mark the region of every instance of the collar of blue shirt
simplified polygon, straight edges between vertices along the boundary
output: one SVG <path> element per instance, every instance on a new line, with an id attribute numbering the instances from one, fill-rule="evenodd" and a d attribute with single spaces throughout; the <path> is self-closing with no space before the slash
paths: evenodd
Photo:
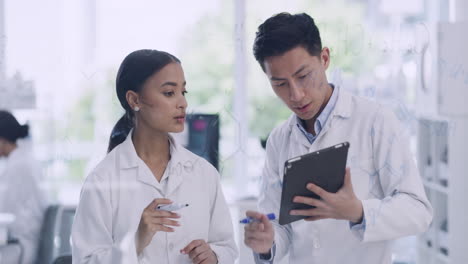
<path id="1" fill-rule="evenodd" d="M 311 144 L 313 143 L 321 131 L 328 119 L 336 104 L 339 92 L 339 88 L 335 89 L 334 85 L 330 83 L 331 86 L 333 90 L 330 99 L 327 104 L 323 110 L 317 118 L 314 124 L 314 129 L 316 133 L 315 137 L 312 133 L 310 133 L 305 129 L 305 125 L 304 120 L 303 120 L 296 116 L 297 120 L 297 125 L 298 129 L 302 132 L 309 142 Z"/>

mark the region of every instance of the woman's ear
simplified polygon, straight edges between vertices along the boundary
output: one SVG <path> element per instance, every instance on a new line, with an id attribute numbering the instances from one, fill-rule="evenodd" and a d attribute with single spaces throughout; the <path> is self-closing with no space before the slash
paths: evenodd
<path id="1" fill-rule="evenodd" d="M 139 99 L 139 95 L 136 92 L 132 91 L 127 91 L 126 96 L 127 103 L 128 103 L 132 110 L 133 109 L 139 109 L 140 107 Z"/>

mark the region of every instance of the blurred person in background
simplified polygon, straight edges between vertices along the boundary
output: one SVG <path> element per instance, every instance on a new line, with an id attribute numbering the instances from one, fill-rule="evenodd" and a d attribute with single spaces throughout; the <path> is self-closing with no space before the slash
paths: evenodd
<path id="1" fill-rule="evenodd" d="M 46 206 L 45 198 L 40 189 L 38 182 L 40 178 L 40 170 L 37 163 L 32 154 L 32 150 L 24 139 L 29 136 L 29 125 L 20 125 L 17 120 L 10 112 L 6 111 L 0 110 L 0 157 L 6 158 L 6 164 L 2 174 L 0 174 L 0 212 L 14 214 L 15 220 L 13 224 L 9 226 L 9 236 L 14 239 L 17 239 L 22 248 L 22 264 L 29 264 L 34 263 L 39 242 L 39 236 Z"/>
<path id="2" fill-rule="evenodd" d="M 219 174 L 210 163 L 179 145 L 169 133 L 183 131 L 187 106 L 185 77 L 179 59 L 168 53 L 155 50 L 138 50 L 128 55 L 121 64 L 116 79 L 117 96 L 125 112 L 111 133 L 107 157 L 89 174 L 84 184 L 72 231 L 73 263 L 168 263 L 233 264 L 237 256 L 237 248 L 234 241 L 231 217 L 221 187 Z M 178 210 L 157 210 L 158 205 L 189 204 L 189 206 Z"/>

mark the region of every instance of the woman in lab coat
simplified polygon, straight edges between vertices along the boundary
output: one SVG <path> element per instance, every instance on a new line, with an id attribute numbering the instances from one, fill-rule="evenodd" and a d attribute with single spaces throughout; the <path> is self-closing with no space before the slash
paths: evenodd
<path id="1" fill-rule="evenodd" d="M 0 212 L 14 214 L 15 220 L 13 224 L 9 226 L 9 236 L 14 239 L 17 239 L 22 248 L 22 259 L 21 263 L 26 264 L 34 263 L 35 258 L 39 241 L 39 236 L 46 204 L 38 184 L 39 172 L 37 164 L 31 154 L 26 142 L 20 139 L 28 137 L 29 133 L 29 129 L 28 125 L 20 125 L 16 119 L 10 112 L 4 111 L 0 111 L 0 157 L 6 157 L 6 165 L 3 171 L 0 175 Z"/>
<path id="2" fill-rule="evenodd" d="M 171 54 L 154 50 L 138 50 L 128 55 L 121 64 L 116 81 L 117 95 L 125 113 L 112 130 L 107 157 L 89 174 L 84 184 L 72 231 L 73 259 L 74 263 L 198 263 L 206 264 L 223 263 L 234 263 L 237 253 L 230 214 L 221 189 L 218 171 L 206 161 L 180 146 L 169 133 L 183 131 L 185 114 L 187 105 L 184 73 L 179 60 Z M 189 204 L 189 206 L 176 211 L 157 210 L 158 206 L 168 204 Z"/>

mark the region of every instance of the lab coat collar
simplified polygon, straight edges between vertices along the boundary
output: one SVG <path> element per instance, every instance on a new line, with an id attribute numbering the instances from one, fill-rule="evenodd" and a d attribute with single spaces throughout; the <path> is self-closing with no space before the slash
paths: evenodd
<path id="1" fill-rule="evenodd" d="M 136 167 L 138 167 L 138 163 L 139 157 L 138 158 L 132 139 L 132 135 L 133 131 L 134 130 L 130 131 L 125 141 L 120 144 L 122 145 L 118 146 L 121 150 L 120 155 L 121 156 L 120 161 L 120 168 L 123 169 L 128 169 Z"/>
<path id="2" fill-rule="evenodd" d="M 327 121 L 322 129 L 321 134 L 325 134 L 330 127 L 332 123 L 335 116 L 343 118 L 348 118 L 351 116 L 352 108 L 352 99 L 351 94 L 341 88 L 340 86 L 336 85 L 334 92 L 337 92 L 338 97 L 335 106 L 330 115 Z M 294 139 L 306 147 L 310 147 L 310 143 L 307 139 L 297 127 L 298 121 L 299 120 L 296 114 L 293 113 L 288 120 L 288 125 Z"/>
<path id="3" fill-rule="evenodd" d="M 139 158 L 137 154 L 131 137 L 133 129 L 122 144 L 121 161 L 120 169 L 126 169 L 137 168 L 138 170 L 136 178 L 139 181 L 152 186 L 160 190 L 160 186 L 153 174 L 145 173 L 144 174 L 141 166 L 145 166 L 144 161 Z M 171 158 L 165 172 L 168 178 L 167 191 L 166 195 L 170 195 L 182 183 L 184 171 L 183 167 L 186 162 L 184 158 L 182 148 L 170 134 L 168 138 L 170 142 L 170 152 Z M 166 178 L 166 175 L 162 176 Z"/>
<path id="4" fill-rule="evenodd" d="M 337 116 L 345 118 L 347 118 L 351 117 L 352 109 L 352 98 L 350 93 L 343 89 L 339 86 L 334 87 L 336 88 L 338 92 L 338 96 L 336 104 L 334 109 L 331 114 L 331 116 Z"/>
<path id="5" fill-rule="evenodd" d="M 121 159 L 120 169 L 127 169 L 131 168 L 138 167 L 141 160 L 138 156 L 132 140 L 133 129 L 128 135 L 125 141 L 121 145 L 122 150 L 121 153 Z M 171 159 L 171 163 L 176 164 L 178 161 L 181 147 L 169 133 L 168 138 L 170 142 L 170 149 Z"/>
<path id="6" fill-rule="evenodd" d="M 337 92 L 337 97 L 338 95 L 337 101 L 334 108 L 331 113 L 330 116 L 337 116 L 345 118 L 349 118 L 351 116 L 352 108 L 352 101 L 351 94 L 348 92 L 344 90 L 339 86 L 335 86 L 335 92 Z M 288 120 L 288 124 L 291 128 L 296 127 L 298 123 L 298 119 L 297 115 L 293 113 Z M 326 123 L 330 123 L 328 121 L 328 119 Z"/>

